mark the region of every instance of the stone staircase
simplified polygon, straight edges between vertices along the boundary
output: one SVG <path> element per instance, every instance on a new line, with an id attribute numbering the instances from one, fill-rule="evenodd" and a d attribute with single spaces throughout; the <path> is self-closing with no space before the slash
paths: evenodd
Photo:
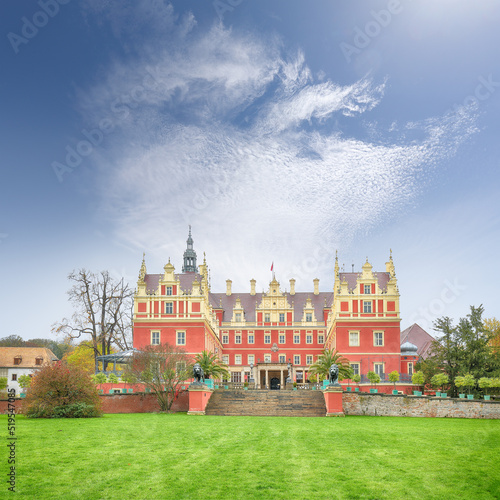
<path id="1" fill-rule="evenodd" d="M 206 415 L 242 416 L 283 416 L 306 417 L 326 417 L 326 407 L 323 392 L 307 390 L 299 391 L 275 390 L 215 390 L 206 406 Z"/>

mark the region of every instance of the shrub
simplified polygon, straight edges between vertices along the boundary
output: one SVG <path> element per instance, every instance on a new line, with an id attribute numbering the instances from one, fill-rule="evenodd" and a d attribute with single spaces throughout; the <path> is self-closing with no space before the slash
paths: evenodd
<path id="1" fill-rule="evenodd" d="M 389 381 L 394 383 L 394 387 L 396 386 L 396 382 L 398 382 L 400 378 L 400 375 L 398 371 L 396 370 L 395 370 L 389 373 Z"/>
<path id="2" fill-rule="evenodd" d="M 111 373 L 108 377 L 108 382 L 113 383 L 119 383 L 119 379 L 115 373 Z"/>
<path id="3" fill-rule="evenodd" d="M 107 378 L 105 374 L 101 372 L 91 376 L 91 377 L 95 384 L 102 384 L 107 382 Z"/>
<path id="4" fill-rule="evenodd" d="M 24 374 L 24 375 L 19 376 L 18 381 L 19 386 L 23 389 L 26 389 L 30 387 L 32 378 L 28 375 Z"/>
<path id="5" fill-rule="evenodd" d="M 8 384 L 8 380 L 7 377 L 0 377 L 0 390 L 2 390 L 6 389 Z"/>
<path id="6" fill-rule="evenodd" d="M 485 394 L 487 394 L 487 389 L 492 386 L 491 385 L 492 379 L 485 377 L 483 377 L 478 380 L 478 384 L 481 389 L 485 389 Z"/>
<path id="7" fill-rule="evenodd" d="M 376 373 L 373 371 L 368 371 L 367 376 L 371 383 L 376 385 L 376 384 L 380 382 L 380 376 Z"/>
<path id="8" fill-rule="evenodd" d="M 423 386 L 425 382 L 425 377 L 423 372 L 421 371 L 416 371 L 412 376 L 412 383 L 418 386 L 422 386 L 422 390 L 423 390 Z"/>
<path id="9" fill-rule="evenodd" d="M 62 416 L 69 417 L 100 416 L 101 412 L 100 399 L 96 387 L 88 373 L 78 367 L 69 366 L 61 361 L 44 367 L 34 376 L 23 406 L 26 416 L 34 418 L 49 418 Z"/>

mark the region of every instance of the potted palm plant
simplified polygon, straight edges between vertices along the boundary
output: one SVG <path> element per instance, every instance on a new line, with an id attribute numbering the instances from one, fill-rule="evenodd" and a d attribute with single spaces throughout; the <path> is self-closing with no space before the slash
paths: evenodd
<path id="1" fill-rule="evenodd" d="M 396 382 L 398 382 L 400 378 L 400 375 L 398 371 L 396 370 L 393 371 L 389 373 L 389 381 L 394 383 L 394 388 L 392 392 L 393 395 L 397 395 L 398 393 L 398 391 L 396 389 Z"/>

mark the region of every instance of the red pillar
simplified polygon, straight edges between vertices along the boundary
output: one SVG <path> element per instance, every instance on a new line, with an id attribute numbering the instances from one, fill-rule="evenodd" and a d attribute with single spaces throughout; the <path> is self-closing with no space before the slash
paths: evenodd
<path id="1" fill-rule="evenodd" d="M 213 392 L 213 391 L 205 386 L 193 386 L 193 385 L 189 387 L 189 408 L 188 415 L 204 415 L 206 406 Z"/>
<path id="2" fill-rule="evenodd" d="M 327 411 L 326 416 L 345 416 L 343 411 L 342 396 L 343 391 L 341 387 L 328 387 L 327 385 L 323 392 L 325 398 L 325 402 Z"/>

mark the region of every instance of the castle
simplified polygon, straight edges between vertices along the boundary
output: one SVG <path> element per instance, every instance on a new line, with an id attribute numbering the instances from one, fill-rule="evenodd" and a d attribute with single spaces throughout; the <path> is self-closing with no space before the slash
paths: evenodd
<path id="1" fill-rule="evenodd" d="M 334 282 L 330 292 L 319 291 L 319 279 L 312 279 L 313 289 L 308 292 L 295 291 L 295 279 L 290 279 L 289 291 L 285 291 L 273 275 L 266 292 L 256 293 L 256 280 L 251 279 L 248 292 L 233 292 L 231 279 L 226 280 L 226 292 L 212 292 L 209 281 L 206 259 L 198 266 L 190 227 L 181 273 L 176 273 L 174 266 L 169 260 L 161 274 L 148 274 L 143 256 L 134 303 L 134 347 L 140 349 L 149 344 L 169 343 L 181 347 L 193 357 L 204 350 L 216 353 L 223 362 L 228 365 L 232 383 L 255 382 L 260 388 L 279 389 L 289 379 L 301 384 L 308 381 L 308 370 L 325 348 L 335 349 L 348 359 L 353 372 L 361 376 L 361 384 L 368 384 L 367 373 L 372 370 L 382 378 L 379 387 L 394 388 L 387 379 L 390 372 L 397 371 L 402 375 L 397 388 L 410 385 L 414 364 L 418 359 L 415 346 L 407 343 L 400 347 L 400 299 L 392 253 L 383 272 L 375 272 L 367 259 L 360 272 L 340 272 L 337 255 L 334 267 Z"/>

